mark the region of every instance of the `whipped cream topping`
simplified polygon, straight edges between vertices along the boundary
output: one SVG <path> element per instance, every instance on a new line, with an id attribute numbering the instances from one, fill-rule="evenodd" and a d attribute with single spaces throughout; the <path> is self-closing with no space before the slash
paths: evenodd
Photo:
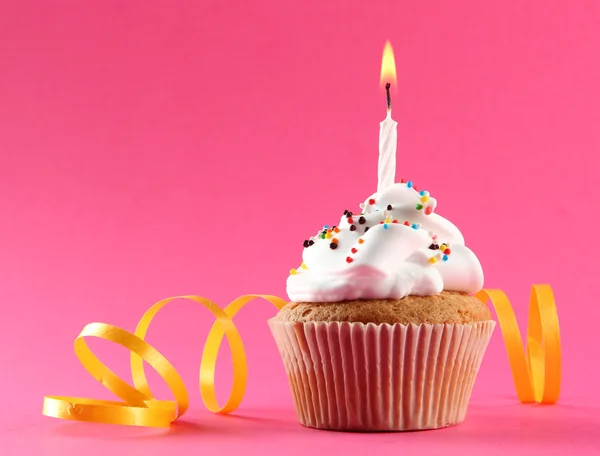
<path id="1" fill-rule="evenodd" d="M 293 302 L 330 302 L 360 299 L 399 299 L 408 295 L 435 295 L 443 290 L 475 293 L 483 287 L 483 272 L 479 261 L 473 252 L 465 246 L 464 238 L 456 226 L 434 212 L 438 202 L 425 191 L 418 192 L 410 182 L 394 184 L 371 196 L 361 205 L 362 213 L 356 215 L 346 210 L 337 226 L 325 226 L 314 236 L 304 242 L 303 263 L 298 270 L 293 269 L 287 281 L 287 293 Z"/>

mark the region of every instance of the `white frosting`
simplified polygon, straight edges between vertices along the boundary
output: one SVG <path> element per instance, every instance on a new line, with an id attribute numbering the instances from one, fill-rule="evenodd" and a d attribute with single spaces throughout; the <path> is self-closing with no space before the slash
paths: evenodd
<path id="1" fill-rule="evenodd" d="M 308 241 L 312 244 L 303 251 L 303 266 L 292 272 L 287 281 L 287 293 L 293 302 L 330 302 L 359 299 L 399 299 L 408 295 L 435 295 L 444 290 L 474 293 L 483 287 L 483 271 L 475 254 L 465 246 L 463 236 L 455 225 L 433 212 L 438 202 L 428 194 L 416 191 L 410 182 L 394 184 L 368 198 L 362 206 L 363 214 L 353 214 L 349 219 L 345 214 L 336 228 L 326 227 Z M 447 255 L 435 246 L 443 247 L 443 243 L 448 245 Z M 333 250 L 329 244 L 336 241 L 338 246 Z"/>

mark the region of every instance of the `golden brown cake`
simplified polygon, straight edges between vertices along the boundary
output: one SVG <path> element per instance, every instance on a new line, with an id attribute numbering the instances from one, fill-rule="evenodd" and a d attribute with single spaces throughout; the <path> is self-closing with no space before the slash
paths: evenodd
<path id="1" fill-rule="evenodd" d="M 401 324 L 466 324 L 491 320 L 491 313 L 487 306 L 478 299 L 465 293 L 444 291 L 440 294 L 432 296 L 408 296 L 398 300 L 363 300 L 317 303 L 303 303 L 291 302 L 281 309 L 274 321 L 300 322 L 320 321 L 325 322 L 347 322 Z"/>

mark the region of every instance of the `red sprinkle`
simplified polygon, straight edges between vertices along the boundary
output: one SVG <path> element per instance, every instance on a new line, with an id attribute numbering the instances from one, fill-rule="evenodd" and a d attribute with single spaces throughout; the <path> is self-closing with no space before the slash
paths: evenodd
<path id="1" fill-rule="evenodd" d="M 346 260 L 347 263 L 349 263 L 353 262 L 353 259 L 351 257 L 347 257 Z"/>
<path id="2" fill-rule="evenodd" d="M 355 254 L 357 253 L 357 249 L 356 248 L 352 248 L 351 251 L 354 255 Z"/>
<path id="3" fill-rule="evenodd" d="M 448 248 L 444 250 L 444 254 L 448 255 L 451 254 L 451 250 Z"/>
<path id="4" fill-rule="evenodd" d="M 405 179 L 401 179 L 400 183 L 406 183 L 406 180 Z"/>
<path id="5" fill-rule="evenodd" d="M 427 207 L 425 210 L 425 214 L 428 215 L 430 215 L 433 211 L 432 207 Z"/>
<path id="6" fill-rule="evenodd" d="M 371 205 L 374 205 L 375 203 L 375 199 L 369 199 L 368 203 Z"/>
<path id="7" fill-rule="evenodd" d="M 348 217 L 347 220 L 349 224 L 353 224 L 353 219 L 352 217 Z"/>
<path id="8" fill-rule="evenodd" d="M 395 219 L 396 220 L 392 220 L 394 221 L 392 222 L 396 224 L 400 222 L 399 221 Z"/>
<path id="9" fill-rule="evenodd" d="M 407 221 L 405 221 L 404 224 L 406 226 L 410 226 L 410 223 Z"/>

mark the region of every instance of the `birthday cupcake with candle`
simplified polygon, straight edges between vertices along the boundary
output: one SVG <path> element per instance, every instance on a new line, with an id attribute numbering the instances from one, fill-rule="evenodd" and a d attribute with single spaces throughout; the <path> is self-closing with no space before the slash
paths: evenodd
<path id="1" fill-rule="evenodd" d="M 299 421 L 305 426 L 323 429 L 358 431 L 395 431 L 435 429 L 457 424 L 464 420 L 475 379 L 495 324 L 486 305 L 474 296 L 483 286 L 483 273 L 480 263 L 455 225 L 436 213 L 437 201 L 426 191 L 420 191 L 410 182 L 394 183 L 395 158 L 389 161 L 389 147 L 395 152 L 395 136 L 392 142 L 383 132 L 391 130 L 385 123 L 392 118 L 388 115 L 381 129 L 379 190 L 363 202 L 356 214 L 346 209 L 337 225 L 324 226 L 313 236 L 305 240 L 301 266 L 291 270 L 286 289 L 291 300 L 269 323 L 287 373 Z"/>

